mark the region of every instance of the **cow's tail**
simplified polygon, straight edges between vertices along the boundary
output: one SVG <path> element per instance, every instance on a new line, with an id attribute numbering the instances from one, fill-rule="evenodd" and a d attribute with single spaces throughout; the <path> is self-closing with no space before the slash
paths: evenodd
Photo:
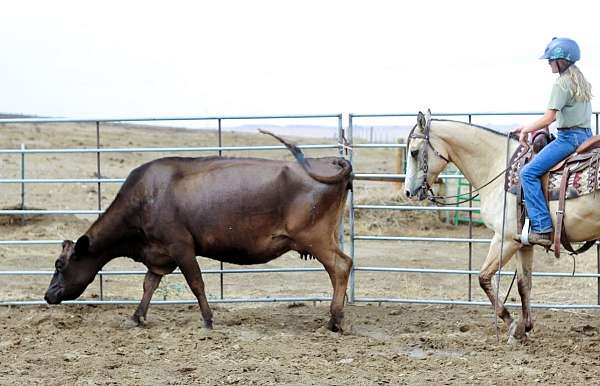
<path id="1" fill-rule="evenodd" d="M 294 144 L 289 143 L 282 138 L 267 130 L 259 129 L 259 132 L 269 135 L 273 137 L 285 145 L 291 152 L 297 161 L 303 168 L 310 177 L 319 182 L 326 184 L 336 184 L 348 179 L 352 171 L 352 167 L 350 162 L 342 158 L 335 159 L 334 163 L 341 168 L 340 172 L 333 176 L 324 176 L 314 173 L 311 169 L 308 161 L 305 157 L 301 149 Z"/>

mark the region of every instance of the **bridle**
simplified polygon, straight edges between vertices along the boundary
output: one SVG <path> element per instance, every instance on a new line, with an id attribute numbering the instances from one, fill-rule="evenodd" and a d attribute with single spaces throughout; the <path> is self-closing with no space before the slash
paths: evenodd
<path id="1" fill-rule="evenodd" d="M 409 134 L 407 144 L 407 151 L 410 151 L 410 141 L 413 139 L 424 139 L 426 143 L 426 147 L 420 153 L 420 170 L 424 173 L 425 177 L 420 187 L 427 195 L 428 200 L 438 205 L 445 206 L 450 206 L 465 203 L 473 200 L 479 196 L 479 193 L 472 195 L 489 185 L 504 174 L 511 167 L 509 165 L 489 181 L 480 187 L 467 193 L 450 196 L 436 196 L 433 191 L 427 180 L 428 166 L 428 155 L 427 148 L 430 148 L 435 155 L 450 164 L 451 161 L 434 148 L 430 140 L 431 119 L 427 117 L 425 126 L 423 129 L 423 134 L 415 133 L 415 130 L 420 124 L 415 125 Z M 469 196 L 468 198 L 461 201 L 451 202 L 440 201 L 455 198 L 463 197 L 465 196 Z M 516 159 L 512 162 L 516 162 L 528 153 L 528 149 Z M 509 137 L 513 134 L 507 133 L 508 137 Z"/>
<path id="2" fill-rule="evenodd" d="M 415 133 L 415 130 L 420 124 L 415 125 L 409 134 L 407 145 L 407 150 L 410 151 L 410 143 L 412 139 L 424 139 L 426 144 L 425 148 L 420 152 L 419 156 L 420 170 L 424 173 L 425 177 L 420 187 L 425 192 L 429 194 L 427 198 L 430 200 L 435 197 L 431 188 L 427 180 L 428 166 L 428 153 L 427 148 L 430 148 L 435 155 L 448 163 L 452 162 L 448 158 L 444 156 L 434 148 L 430 140 L 431 118 L 425 120 L 427 121 L 423 130 L 423 134 Z"/>

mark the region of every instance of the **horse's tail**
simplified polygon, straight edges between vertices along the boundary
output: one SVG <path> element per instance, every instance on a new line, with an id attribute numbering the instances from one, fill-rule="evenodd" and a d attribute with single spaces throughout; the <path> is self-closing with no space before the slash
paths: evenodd
<path id="1" fill-rule="evenodd" d="M 297 161 L 303 168 L 310 177 L 319 182 L 326 184 L 336 184 L 345 180 L 349 177 L 352 171 L 352 167 L 350 162 L 342 158 L 339 158 L 334 161 L 334 164 L 341 167 L 341 171 L 337 174 L 333 176 L 324 176 L 314 173 L 311 169 L 308 161 L 305 157 L 301 149 L 294 144 L 289 143 L 282 138 L 267 130 L 259 129 L 259 132 L 269 135 L 273 137 L 285 145 L 291 152 Z"/>

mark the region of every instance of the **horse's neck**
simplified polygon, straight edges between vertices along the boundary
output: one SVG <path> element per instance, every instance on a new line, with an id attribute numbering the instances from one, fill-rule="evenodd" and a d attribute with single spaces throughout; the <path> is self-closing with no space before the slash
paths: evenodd
<path id="1" fill-rule="evenodd" d="M 479 188 L 495 177 L 506 167 L 506 138 L 487 130 L 463 123 L 448 121 L 432 121 L 431 138 L 438 137 L 447 145 L 446 149 L 451 160 L 475 188 Z M 511 143 L 511 151 L 516 145 Z"/>

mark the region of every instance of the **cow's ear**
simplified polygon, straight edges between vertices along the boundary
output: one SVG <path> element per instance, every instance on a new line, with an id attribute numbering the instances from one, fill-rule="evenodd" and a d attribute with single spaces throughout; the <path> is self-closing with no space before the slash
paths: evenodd
<path id="1" fill-rule="evenodd" d="M 73 248 L 75 243 L 73 241 L 69 240 L 63 240 L 62 245 L 62 250 L 64 251 L 68 251 L 68 250 Z"/>
<path id="2" fill-rule="evenodd" d="M 75 245 L 75 253 L 74 258 L 76 259 L 86 255 L 89 253 L 89 249 L 90 241 L 88 236 L 86 235 L 82 235 L 77 241 Z"/>
<path id="3" fill-rule="evenodd" d="M 74 254 L 75 242 L 74 242 L 70 240 L 64 240 L 62 244 L 62 250 L 57 261 L 61 261 L 62 266 L 68 264 L 68 262 Z"/>

